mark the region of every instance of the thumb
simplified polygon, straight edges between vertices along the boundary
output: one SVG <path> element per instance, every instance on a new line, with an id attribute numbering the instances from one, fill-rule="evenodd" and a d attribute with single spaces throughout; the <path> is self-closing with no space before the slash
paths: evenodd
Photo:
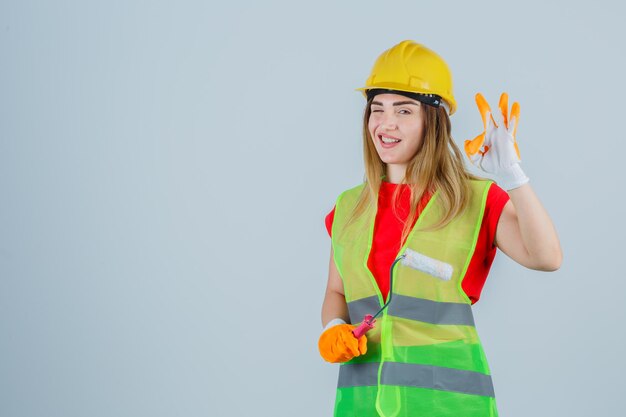
<path id="1" fill-rule="evenodd" d="M 470 157 L 478 152 L 482 146 L 484 142 L 485 138 L 485 133 L 483 132 L 477 136 L 472 140 L 466 140 L 464 144 L 464 148 L 466 153 L 468 157 Z"/>

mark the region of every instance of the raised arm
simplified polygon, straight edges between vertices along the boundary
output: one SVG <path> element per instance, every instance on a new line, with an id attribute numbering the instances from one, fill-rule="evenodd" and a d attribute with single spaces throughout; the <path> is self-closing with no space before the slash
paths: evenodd
<path id="1" fill-rule="evenodd" d="M 516 139 L 516 135 L 520 112 L 520 106 L 516 101 L 508 111 L 508 94 L 502 93 L 498 106 L 500 110 L 493 114 L 489 105 L 479 92 L 475 97 L 477 105 L 483 121 L 484 131 L 473 139 L 465 141 L 465 151 L 470 161 L 481 170 L 496 177 L 497 184 L 508 192 L 510 200 L 504 207 L 496 230 L 495 243 L 497 247 L 518 263 L 532 269 L 547 271 L 554 271 L 560 267 L 562 260 L 562 252 L 556 231 L 550 218 L 530 185 L 529 180 L 520 166 L 521 159 Z"/>
<path id="2" fill-rule="evenodd" d="M 549 216 L 528 182 L 520 187 L 509 191 L 510 200 L 504 207 L 498 223 L 495 239 L 496 246 L 512 259 L 524 266 L 532 269 L 546 271 L 555 271 L 560 267 L 563 255 L 555 228 Z"/>

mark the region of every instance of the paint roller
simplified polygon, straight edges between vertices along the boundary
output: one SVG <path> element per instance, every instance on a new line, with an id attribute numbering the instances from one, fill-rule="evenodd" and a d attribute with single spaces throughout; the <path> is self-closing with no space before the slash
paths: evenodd
<path id="1" fill-rule="evenodd" d="M 389 297 L 387 301 L 375 315 L 367 314 L 359 326 L 353 330 L 353 334 L 357 339 L 374 327 L 375 319 L 389 304 L 392 298 L 393 270 L 396 263 L 399 262 L 404 265 L 446 281 L 451 280 L 453 269 L 451 265 L 446 263 L 419 253 L 407 247 L 405 252 L 393 262 L 390 268 L 390 282 Z"/>

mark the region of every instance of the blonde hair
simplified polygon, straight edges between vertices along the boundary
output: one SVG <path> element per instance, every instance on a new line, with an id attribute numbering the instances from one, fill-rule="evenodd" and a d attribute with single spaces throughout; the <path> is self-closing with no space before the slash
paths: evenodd
<path id="1" fill-rule="evenodd" d="M 422 103 L 421 107 L 425 118 L 425 127 L 423 140 L 413 159 L 408 164 L 402 184 L 408 184 L 411 192 L 410 211 L 404 225 L 401 237 L 401 244 L 405 241 L 418 214 L 417 208 L 425 193 L 439 191 L 437 202 L 445 215 L 431 227 L 421 230 L 429 230 L 442 228 L 463 212 L 469 203 L 471 190 L 468 180 L 483 180 L 466 170 L 461 152 L 451 136 L 451 122 L 443 106 L 436 108 Z M 366 104 L 363 120 L 363 146 L 365 169 L 364 183 L 366 183 L 348 220 L 346 227 L 365 212 L 367 208 L 378 204 L 377 197 L 385 171 L 386 164 L 379 157 L 368 128 L 372 98 Z M 392 197 L 392 208 L 394 215 L 400 219 L 397 210 L 400 187 L 396 187 Z"/>

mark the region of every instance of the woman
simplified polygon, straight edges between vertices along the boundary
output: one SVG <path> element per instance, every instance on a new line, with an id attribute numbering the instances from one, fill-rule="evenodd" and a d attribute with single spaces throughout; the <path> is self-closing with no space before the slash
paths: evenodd
<path id="1" fill-rule="evenodd" d="M 470 174 L 464 167 L 462 154 L 451 138 L 450 117 L 456 109 L 449 67 L 439 55 L 422 45 L 406 40 L 385 51 L 377 60 L 362 92 L 367 96 L 363 126 L 365 182 L 341 193 L 326 220 L 332 243 L 328 283 L 322 309 L 323 330 L 318 343 L 321 357 L 340 366 L 334 416 L 451 416 L 476 417 L 497 416 L 495 397 L 488 364 L 474 325 L 471 307 L 478 299 L 497 248 L 525 267 L 552 272 L 560 267 L 562 256 L 559 241 L 551 220 L 534 193 L 521 167 L 515 136 L 520 110 L 516 102 L 508 115 L 508 95 L 502 94 L 499 105 L 501 116 L 492 117 L 490 107 L 479 93 L 476 98 L 486 131 L 464 144 L 470 161 L 496 179 L 497 183 Z M 450 271 L 448 277 L 406 266 L 395 262 L 410 250 Z M 356 327 L 366 315 L 383 310 L 373 323 L 364 323 L 367 333 L 359 337 Z"/>

